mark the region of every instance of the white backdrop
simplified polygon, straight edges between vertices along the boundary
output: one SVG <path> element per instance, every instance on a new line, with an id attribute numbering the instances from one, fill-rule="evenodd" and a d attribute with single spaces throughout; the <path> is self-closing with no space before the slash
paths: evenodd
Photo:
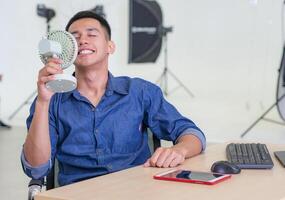
<path id="1" fill-rule="evenodd" d="M 205 132 L 209 141 L 220 141 L 236 139 L 252 121 L 274 102 L 278 71 L 282 50 L 281 23 L 281 15 L 282 0 L 218 0 L 214 1 L 210 0 L 159 0 L 164 16 L 164 26 L 174 26 L 174 31 L 168 35 L 168 58 L 170 70 L 194 93 L 195 97 L 191 98 L 181 87 L 167 97 L 183 114 L 193 119 Z M 10 122 L 7 118 L 19 107 L 36 88 L 36 81 L 37 73 L 42 65 L 38 57 L 37 48 L 38 42 L 45 33 L 46 29 L 45 19 L 37 16 L 36 11 L 36 4 L 41 3 L 56 10 L 56 16 L 51 22 L 51 29 L 63 29 L 69 18 L 77 11 L 92 8 L 99 4 L 103 5 L 107 18 L 111 25 L 113 38 L 117 46 L 117 50 L 111 58 L 110 69 L 113 74 L 135 76 L 155 82 L 162 72 L 164 56 L 162 52 L 156 63 L 148 64 L 127 64 L 128 46 L 128 24 L 129 0 L 83 0 L 40 1 L 32 0 L 28 1 L 15 0 L 1 2 L 0 13 L 1 35 L 0 39 L 1 47 L 0 71 L 4 74 L 3 80 L 0 84 L 1 109 L 0 117 L 10 124 L 23 125 L 28 112 L 29 105 L 24 106 L 21 110 Z M 252 131 L 250 139 L 255 139 L 261 131 L 266 139 L 277 133 L 282 133 L 275 140 L 285 139 L 282 134 L 284 127 L 270 125 L 265 127 L 262 124 Z M 169 83 L 171 88 L 175 88 L 178 84 L 171 79 Z M 275 119 L 280 119 L 274 112 L 269 116 Z"/>

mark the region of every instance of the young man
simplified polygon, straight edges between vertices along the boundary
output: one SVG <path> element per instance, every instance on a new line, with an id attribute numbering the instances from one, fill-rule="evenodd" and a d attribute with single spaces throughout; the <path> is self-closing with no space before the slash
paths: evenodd
<path id="1" fill-rule="evenodd" d="M 201 130 L 190 120 L 180 115 L 176 109 L 164 99 L 160 88 L 153 84 L 142 79 L 125 77 L 114 77 L 108 70 L 108 58 L 115 50 L 115 45 L 111 38 L 111 31 L 108 22 L 100 16 L 90 11 L 82 11 L 73 16 L 67 25 L 66 30 L 73 34 L 77 41 L 79 50 L 75 65 L 75 75 L 77 79 L 77 87 L 74 91 L 54 94 L 46 88 L 45 83 L 53 78 L 54 74 L 62 73 L 60 66 L 61 60 L 53 58 L 49 60 L 47 64 L 40 70 L 38 78 L 38 95 L 31 108 L 30 115 L 27 120 L 28 133 L 21 158 L 25 172 L 29 177 L 40 178 L 47 174 L 52 165 L 55 156 L 59 163 L 59 173 L 58 180 L 60 185 L 64 185 L 142 164 L 146 167 L 173 167 L 182 163 L 185 159 L 198 154 L 205 148 L 205 137 Z M 169 148 L 158 148 L 151 157 L 148 145 L 148 139 L 146 128 L 150 128 L 153 133 L 159 138 L 174 141 L 175 145 Z"/>

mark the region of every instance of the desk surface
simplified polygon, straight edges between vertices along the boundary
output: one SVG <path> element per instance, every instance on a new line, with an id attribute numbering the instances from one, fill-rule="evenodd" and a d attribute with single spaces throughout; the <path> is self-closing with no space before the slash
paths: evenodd
<path id="1" fill-rule="evenodd" d="M 168 170 L 164 168 L 145 168 L 141 166 L 136 167 L 111 174 L 91 179 L 77 183 L 47 191 L 43 192 L 36 196 L 36 200 L 86 200 L 97 199 L 95 200 L 118 199 L 146 200 L 153 199 L 173 200 L 180 199 L 186 200 L 193 199 L 209 199 L 230 200 L 251 199 L 278 200 L 285 199 L 285 170 L 276 159 L 273 154 L 273 151 L 281 150 L 285 150 L 285 145 L 267 145 L 271 154 L 274 164 L 273 170 L 243 170 L 239 175 L 234 175 L 229 179 L 213 186 L 206 185 L 156 180 L 151 177 L 156 174 Z M 184 164 L 178 168 L 203 171 L 209 171 L 212 163 L 218 160 L 225 160 L 225 148 L 226 144 L 221 144 L 208 147 L 205 153 L 190 159 L 186 160 Z"/>

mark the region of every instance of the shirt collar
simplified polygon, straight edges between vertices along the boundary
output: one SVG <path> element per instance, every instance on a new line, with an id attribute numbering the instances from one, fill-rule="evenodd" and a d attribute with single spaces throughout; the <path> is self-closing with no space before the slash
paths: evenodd
<path id="1" fill-rule="evenodd" d="M 126 95 L 129 93 L 129 81 L 128 81 L 125 79 L 118 77 L 114 77 L 109 71 L 108 73 L 108 78 L 106 90 L 105 92 L 106 96 L 110 96 L 115 92 L 119 94 Z M 77 89 L 71 91 L 70 92 L 62 93 L 62 102 L 66 101 L 69 97 L 73 96 L 78 99 L 80 98 L 80 95 Z"/>
<path id="2" fill-rule="evenodd" d="M 105 94 L 108 96 L 112 95 L 114 91 L 115 92 L 123 95 L 127 95 L 129 92 L 129 82 L 125 79 L 118 77 L 114 77 L 109 71 L 108 75 L 108 79 L 107 86 Z"/>

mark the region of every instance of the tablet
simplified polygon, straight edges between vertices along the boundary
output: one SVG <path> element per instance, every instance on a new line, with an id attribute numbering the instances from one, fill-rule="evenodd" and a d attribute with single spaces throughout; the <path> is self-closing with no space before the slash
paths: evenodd
<path id="1" fill-rule="evenodd" d="M 275 152 L 274 153 L 275 157 L 277 158 L 283 167 L 285 167 L 285 151 L 277 151 Z"/>
<path id="2" fill-rule="evenodd" d="M 181 170 L 175 169 L 171 169 L 173 170 L 167 171 L 153 176 L 154 179 L 162 180 L 175 181 L 193 183 L 204 184 L 209 185 L 213 185 L 217 183 L 227 179 L 231 177 L 231 175 L 227 174 L 222 174 L 206 172 L 194 171 L 179 169 Z"/>

